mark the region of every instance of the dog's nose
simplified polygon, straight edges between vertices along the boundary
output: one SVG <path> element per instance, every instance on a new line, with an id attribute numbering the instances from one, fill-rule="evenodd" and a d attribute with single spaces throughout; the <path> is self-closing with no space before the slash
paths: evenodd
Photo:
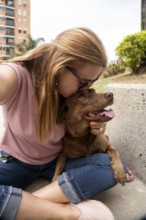
<path id="1" fill-rule="evenodd" d="M 109 99 L 113 99 L 113 93 L 109 92 L 107 93 L 105 93 L 105 97 Z"/>

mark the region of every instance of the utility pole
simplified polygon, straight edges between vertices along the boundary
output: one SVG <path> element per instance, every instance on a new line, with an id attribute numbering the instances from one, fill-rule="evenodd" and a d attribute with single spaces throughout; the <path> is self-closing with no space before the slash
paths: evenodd
<path id="1" fill-rule="evenodd" d="M 141 0 L 141 30 L 146 30 L 146 0 Z"/>

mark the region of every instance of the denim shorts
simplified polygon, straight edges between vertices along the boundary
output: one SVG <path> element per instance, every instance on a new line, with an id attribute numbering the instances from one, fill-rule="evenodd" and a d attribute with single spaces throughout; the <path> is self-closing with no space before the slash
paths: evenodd
<path id="1" fill-rule="evenodd" d="M 0 220 L 13 220 L 15 217 L 20 204 L 21 199 L 22 195 L 22 190 L 17 188 L 11 187 L 13 186 L 8 186 L 0 185 Z"/>

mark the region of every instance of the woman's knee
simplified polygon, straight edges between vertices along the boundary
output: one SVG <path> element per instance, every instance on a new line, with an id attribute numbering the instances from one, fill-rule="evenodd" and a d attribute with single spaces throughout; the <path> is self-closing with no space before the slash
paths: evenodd
<path id="1" fill-rule="evenodd" d="M 112 170 L 111 165 L 111 160 L 108 154 L 106 153 L 99 153 L 95 154 L 91 156 L 91 159 L 93 162 L 94 165 L 96 163 L 98 165 L 110 167 Z M 121 161 L 124 167 L 125 171 L 127 171 L 127 166 L 124 160 L 122 159 Z"/>

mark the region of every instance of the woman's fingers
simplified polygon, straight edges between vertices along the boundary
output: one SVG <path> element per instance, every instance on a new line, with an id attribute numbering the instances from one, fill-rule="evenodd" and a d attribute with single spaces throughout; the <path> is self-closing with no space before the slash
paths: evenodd
<path id="1" fill-rule="evenodd" d="M 105 131 L 106 127 L 106 123 L 100 122 L 90 122 L 90 129 L 91 127 L 90 131 L 92 134 L 97 135 Z"/>

